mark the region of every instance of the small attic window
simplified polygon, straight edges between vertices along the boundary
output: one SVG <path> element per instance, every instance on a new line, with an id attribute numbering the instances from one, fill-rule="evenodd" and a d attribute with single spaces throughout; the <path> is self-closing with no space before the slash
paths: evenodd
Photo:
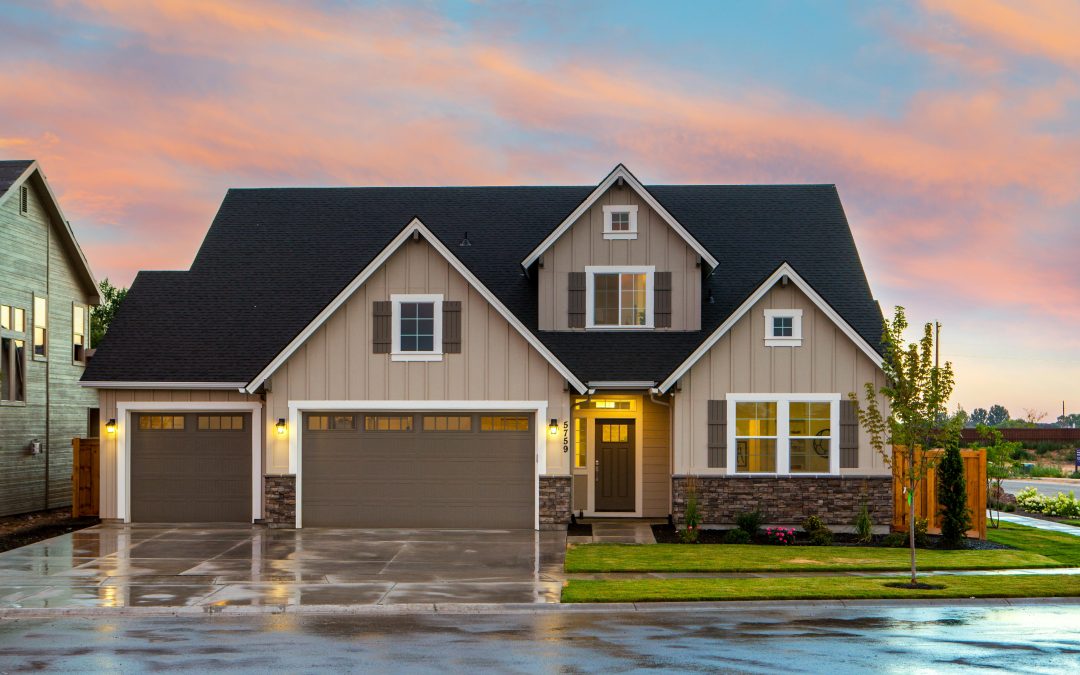
<path id="1" fill-rule="evenodd" d="M 20 186 L 19 199 L 19 213 L 24 215 L 28 213 L 28 187 L 24 185 Z"/>
<path id="2" fill-rule="evenodd" d="M 604 206 L 604 230 L 603 235 L 605 239 L 637 239 L 637 213 L 638 207 L 633 205 L 620 205 L 618 206 Z"/>
<path id="3" fill-rule="evenodd" d="M 765 345 L 771 347 L 797 347 L 802 345 L 802 310 L 796 309 L 766 309 L 765 314 Z"/>

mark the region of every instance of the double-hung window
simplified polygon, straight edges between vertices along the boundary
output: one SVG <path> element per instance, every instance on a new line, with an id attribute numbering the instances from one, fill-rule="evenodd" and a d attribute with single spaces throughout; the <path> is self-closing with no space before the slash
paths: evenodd
<path id="1" fill-rule="evenodd" d="M 25 340 L 26 324 L 25 309 L 6 305 L 0 305 L 0 401 L 7 403 L 25 403 L 26 399 L 25 379 L 26 375 L 26 359 Z"/>
<path id="2" fill-rule="evenodd" d="M 391 296 L 392 308 L 392 359 L 399 361 L 442 361 L 442 295 L 420 294 L 396 294 Z"/>
<path id="3" fill-rule="evenodd" d="M 48 314 L 48 302 L 46 298 L 39 297 L 35 296 L 33 307 L 33 356 L 36 358 L 43 358 L 47 357 Z"/>
<path id="4" fill-rule="evenodd" d="M 729 394 L 727 398 L 728 417 L 736 422 L 728 425 L 728 467 L 733 467 L 735 473 L 792 474 L 839 474 L 839 418 L 840 396 L 836 394 Z"/>
<path id="5" fill-rule="evenodd" d="M 87 314 L 86 307 L 81 305 L 73 304 L 72 341 L 72 357 L 73 363 L 81 364 L 85 364 L 86 360 L 87 338 L 86 340 L 87 330 Z"/>
<path id="6" fill-rule="evenodd" d="M 623 267 L 587 266 L 586 271 L 586 328 L 632 329 L 652 328 L 654 324 L 653 291 L 655 268 L 651 266 Z"/>

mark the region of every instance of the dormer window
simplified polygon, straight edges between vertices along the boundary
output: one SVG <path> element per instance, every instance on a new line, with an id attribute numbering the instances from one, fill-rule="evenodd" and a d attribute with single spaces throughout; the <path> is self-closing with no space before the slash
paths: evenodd
<path id="1" fill-rule="evenodd" d="M 586 266 L 586 328 L 599 329 L 648 329 L 654 327 L 654 282 L 655 268 L 651 266 L 623 267 Z"/>
<path id="2" fill-rule="evenodd" d="M 765 314 L 765 345 L 771 347 L 789 347 L 802 346 L 802 310 L 794 309 L 766 309 Z"/>
<path id="3" fill-rule="evenodd" d="M 392 304 L 392 361 L 441 361 L 443 353 L 442 336 L 442 312 L 443 296 L 423 294 L 395 294 L 391 296 Z"/>
<path id="4" fill-rule="evenodd" d="M 618 206 L 604 206 L 604 239 L 637 239 L 637 213 L 638 207 L 633 205 L 622 205 Z"/>

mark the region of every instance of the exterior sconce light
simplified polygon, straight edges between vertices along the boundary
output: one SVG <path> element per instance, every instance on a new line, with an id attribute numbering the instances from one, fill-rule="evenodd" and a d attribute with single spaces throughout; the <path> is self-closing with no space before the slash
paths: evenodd
<path id="1" fill-rule="evenodd" d="M 276 425 L 276 433 L 280 436 L 284 436 L 287 431 L 287 424 L 285 418 L 278 418 Z"/>
<path id="2" fill-rule="evenodd" d="M 558 432 L 558 426 L 556 418 L 551 418 L 548 429 L 549 431 L 549 435 L 553 437 L 557 436 Z"/>
<path id="3" fill-rule="evenodd" d="M 105 429 L 107 434 L 112 435 L 116 433 L 117 429 L 117 423 L 115 418 L 110 418 L 106 423 Z"/>

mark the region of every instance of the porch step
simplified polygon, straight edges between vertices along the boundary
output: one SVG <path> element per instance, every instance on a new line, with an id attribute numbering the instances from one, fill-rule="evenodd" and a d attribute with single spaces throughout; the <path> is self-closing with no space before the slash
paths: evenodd
<path id="1" fill-rule="evenodd" d="M 592 530 L 592 539 L 594 543 L 656 544 L 650 523 L 639 521 L 606 521 L 591 520 Z"/>

